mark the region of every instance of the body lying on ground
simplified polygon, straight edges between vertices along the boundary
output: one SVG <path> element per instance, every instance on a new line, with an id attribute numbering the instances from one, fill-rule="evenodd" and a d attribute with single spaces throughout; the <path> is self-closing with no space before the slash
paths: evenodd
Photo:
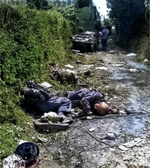
<path id="1" fill-rule="evenodd" d="M 78 107 L 82 108 L 83 110 L 81 114 L 78 115 L 90 115 L 94 114 L 103 115 L 110 113 L 114 113 L 117 111 L 113 111 L 106 102 L 104 98 L 105 97 L 103 93 L 103 92 L 98 91 L 94 90 L 90 90 L 86 88 L 83 88 L 83 89 L 75 91 L 70 91 L 66 92 L 64 96 L 71 100 L 72 106 L 73 108 Z"/>
<path id="2" fill-rule="evenodd" d="M 49 112 L 51 111 L 55 112 L 63 117 L 68 116 L 70 116 L 71 112 L 71 108 L 79 107 L 83 109 L 83 111 L 81 115 L 89 115 L 93 114 L 104 115 L 108 113 L 114 113 L 114 112 L 109 106 L 106 102 L 104 98 L 105 97 L 103 93 L 99 91 L 94 90 L 90 90 L 86 88 L 80 89 L 82 90 L 73 91 L 69 91 L 65 93 L 64 97 L 52 96 L 53 94 L 50 93 L 51 96 L 38 87 L 34 87 L 32 86 L 33 82 L 29 82 L 29 84 L 23 88 L 23 92 L 25 97 L 25 104 L 30 108 L 35 109 L 33 110 L 44 114 L 45 112 Z M 80 117 L 80 115 L 76 117 Z"/>
<path id="3" fill-rule="evenodd" d="M 68 98 L 64 97 L 53 96 L 49 98 L 47 98 L 44 94 L 44 93 L 37 89 L 27 87 L 26 85 L 23 89 L 23 91 L 25 98 L 25 103 L 39 112 L 43 114 L 46 112 L 52 111 L 57 113 L 59 115 L 66 115 L 66 116 L 71 113 L 71 102 Z"/>

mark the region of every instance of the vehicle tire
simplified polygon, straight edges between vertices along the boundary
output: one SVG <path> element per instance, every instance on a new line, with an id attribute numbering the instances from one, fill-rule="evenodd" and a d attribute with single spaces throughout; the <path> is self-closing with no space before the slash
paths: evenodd
<path id="1" fill-rule="evenodd" d="M 94 51 L 97 51 L 98 49 L 98 45 L 95 45 L 94 47 Z"/>
<path id="2" fill-rule="evenodd" d="M 87 48 L 85 44 L 81 46 L 81 50 L 79 50 L 83 53 L 85 53 Z"/>
<path id="3" fill-rule="evenodd" d="M 96 50 L 94 48 L 94 44 L 91 44 L 91 52 L 94 52 Z"/>

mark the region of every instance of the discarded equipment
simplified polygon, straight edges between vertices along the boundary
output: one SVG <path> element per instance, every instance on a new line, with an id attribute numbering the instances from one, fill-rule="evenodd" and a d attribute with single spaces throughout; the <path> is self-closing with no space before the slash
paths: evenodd
<path id="1" fill-rule="evenodd" d="M 39 149 L 37 145 L 31 142 L 23 142 L 25 143 L 21 143 L 16 149 L 14 153 L 3 160 L 3 168 L 31 168 L 36 167 L 36 166 L 39 162 Z"/>

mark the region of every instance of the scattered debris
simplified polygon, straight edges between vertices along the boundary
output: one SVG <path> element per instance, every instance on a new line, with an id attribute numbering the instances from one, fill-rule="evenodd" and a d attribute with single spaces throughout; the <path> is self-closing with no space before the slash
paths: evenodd
<path id="1" fill-rule="evenodd" d="M 82 62 L 78 60 L 77 59 L 76 64 L 82 64 Z"/>
<path id="2" fill-rule="evenodd" d="M 89 129 L 89 132 L 93 132 L 95 130 L 94 126 L 93 128 Z"/>
<path id="3" fill-rule="evenodd" d="M 122 64 L 112 64 L 112 66 L 116 67 L 120 67 L 124 66 L 125 63 L 120 63 Z"/>
<path id="4" fill-rule="evenodd" d="M 105 67 L 97 67 L 94 69 L 99 70 L 107 70 L 109 68 Z"/>
<path id="5" fill-rule="evenodd" d="M 138 70 L 136 69 L 130 69 L 127 71 L 132 72 L 138 72 Z"/>
<path id="6" fill-rule="evenodd" d="M 136 54 L 134 53 L 131 53 L 127 54 L 127 57 L 136 56 Z"/>
<path id="7" fill-rule="evenodd" d="M 89 120 L 94 119 L 90 116 L 86 116 L 86 119 Z"/>
<path id="8" fill-rule="evenodd" d="M 77 83 L 78 77 L 76 72 L 69 69 L 62 69 L 58 67 L 56 68 L 55 69 L 53 65 L 50 65 L 51 73 L 50 75 L 51 79 L 55 80 L 59 83 L 61 84 L 66 83 L 70 84 L 73 83 L 73 84 Z M 69 65 L 66 66 L 69 66 L 71 68 L 73 67 Z"/>
<path id="9" fill-rule="evenodd" d="M 144 59 L 143 62 L 145 63 L 149 62 L 148 59 Z"/>
<path id="10" fill-rule="evenodd" d="M 75 54 L 80 53 L 80 50 L 76 50 L 72 49 L 72 52 Z"/>
<path id="11" fill-rule="evenodd" d="M 40 86 L 45 88 L 46 89 L 50 89 L 54 86 L 52 85 L 47 82 L 42 82 L 44 83 L 39 84 Z"/>
<path id="12" fill-rule="evenodd" d="M 42 118 L 51 117 L 57 117 L 58 116 L 57 113 L 53 112 L 47 112 L 49 113 L 44 113 L 44 116 L 43 114 Z"/>
<path id="13" fill-rule="evenodd" d="M 88 76 L 91 75 L 91 70 L 88 70 L 84 72 L 84 75 Z"/>
<path id="14" fill-rule="evenodd" d="M 120 145 L 118 148 L 124 151 L 127 151 L 129 149 L 125 147 L 126 146 Z"/>
<path id="15" fill-rule="evenodd" d="M 62 72 L 66 72 L 70 74 L 78 74 L 74 71 L 69 70 L 71 69 L 62 69 Z"/>
<path id="16" fill-rule="evenodd" d="M 35 128 L 43 129 L 52 130 L 67 130 L 69 126 L 69 124 L 55 123 L 42 123 L 38 120 L 35 120 L 37 121 L 34 121 Z"/>
<path id="17" fill-rule="evenodd" d="M 109 132 L 107 138 L 109 140 L 115 140 L 115 134 L 113 132 Z"/>
<path id="18" fill-rule="evenodd" d="M 115 50 L 111 50 L 107 53 L 114 54 L 115 54 L 116 51 Z"/>
<path id="19" fill-rule="evenodd" d="M 73 121 L 71 118 L 71 117 L 62 118 L 62 117 L 58 115 L 54 112 L 47 112 L 49 113 L 44 113 L 44 115 L 40 118 L 39 119 L 34 121 L 35 128 L 43 129 L 52 130 L 64 130 L 68 129 L 69 125 L 69 123 Z"/>
<path id="20" fill-rule="evenodd" d="M 68 64 L 64 66 L 67 68 L 73 69 L 75 67 L 69 64 Z"/>

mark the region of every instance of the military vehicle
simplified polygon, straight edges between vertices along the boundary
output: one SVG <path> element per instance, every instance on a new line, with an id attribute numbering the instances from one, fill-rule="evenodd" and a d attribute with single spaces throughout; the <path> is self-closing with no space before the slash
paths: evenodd
<path id="1" fill-rule="evenodd" d="M 85 31 L 87 32 L 82 33 L 78 35 L 78 34 L 72 37 L 73 49 L 76 49 L 81 51 L 82 52 L 94 52 L 96 51 L 99 44 L 99 35 L 97 33 L 90 31 Z"/>

